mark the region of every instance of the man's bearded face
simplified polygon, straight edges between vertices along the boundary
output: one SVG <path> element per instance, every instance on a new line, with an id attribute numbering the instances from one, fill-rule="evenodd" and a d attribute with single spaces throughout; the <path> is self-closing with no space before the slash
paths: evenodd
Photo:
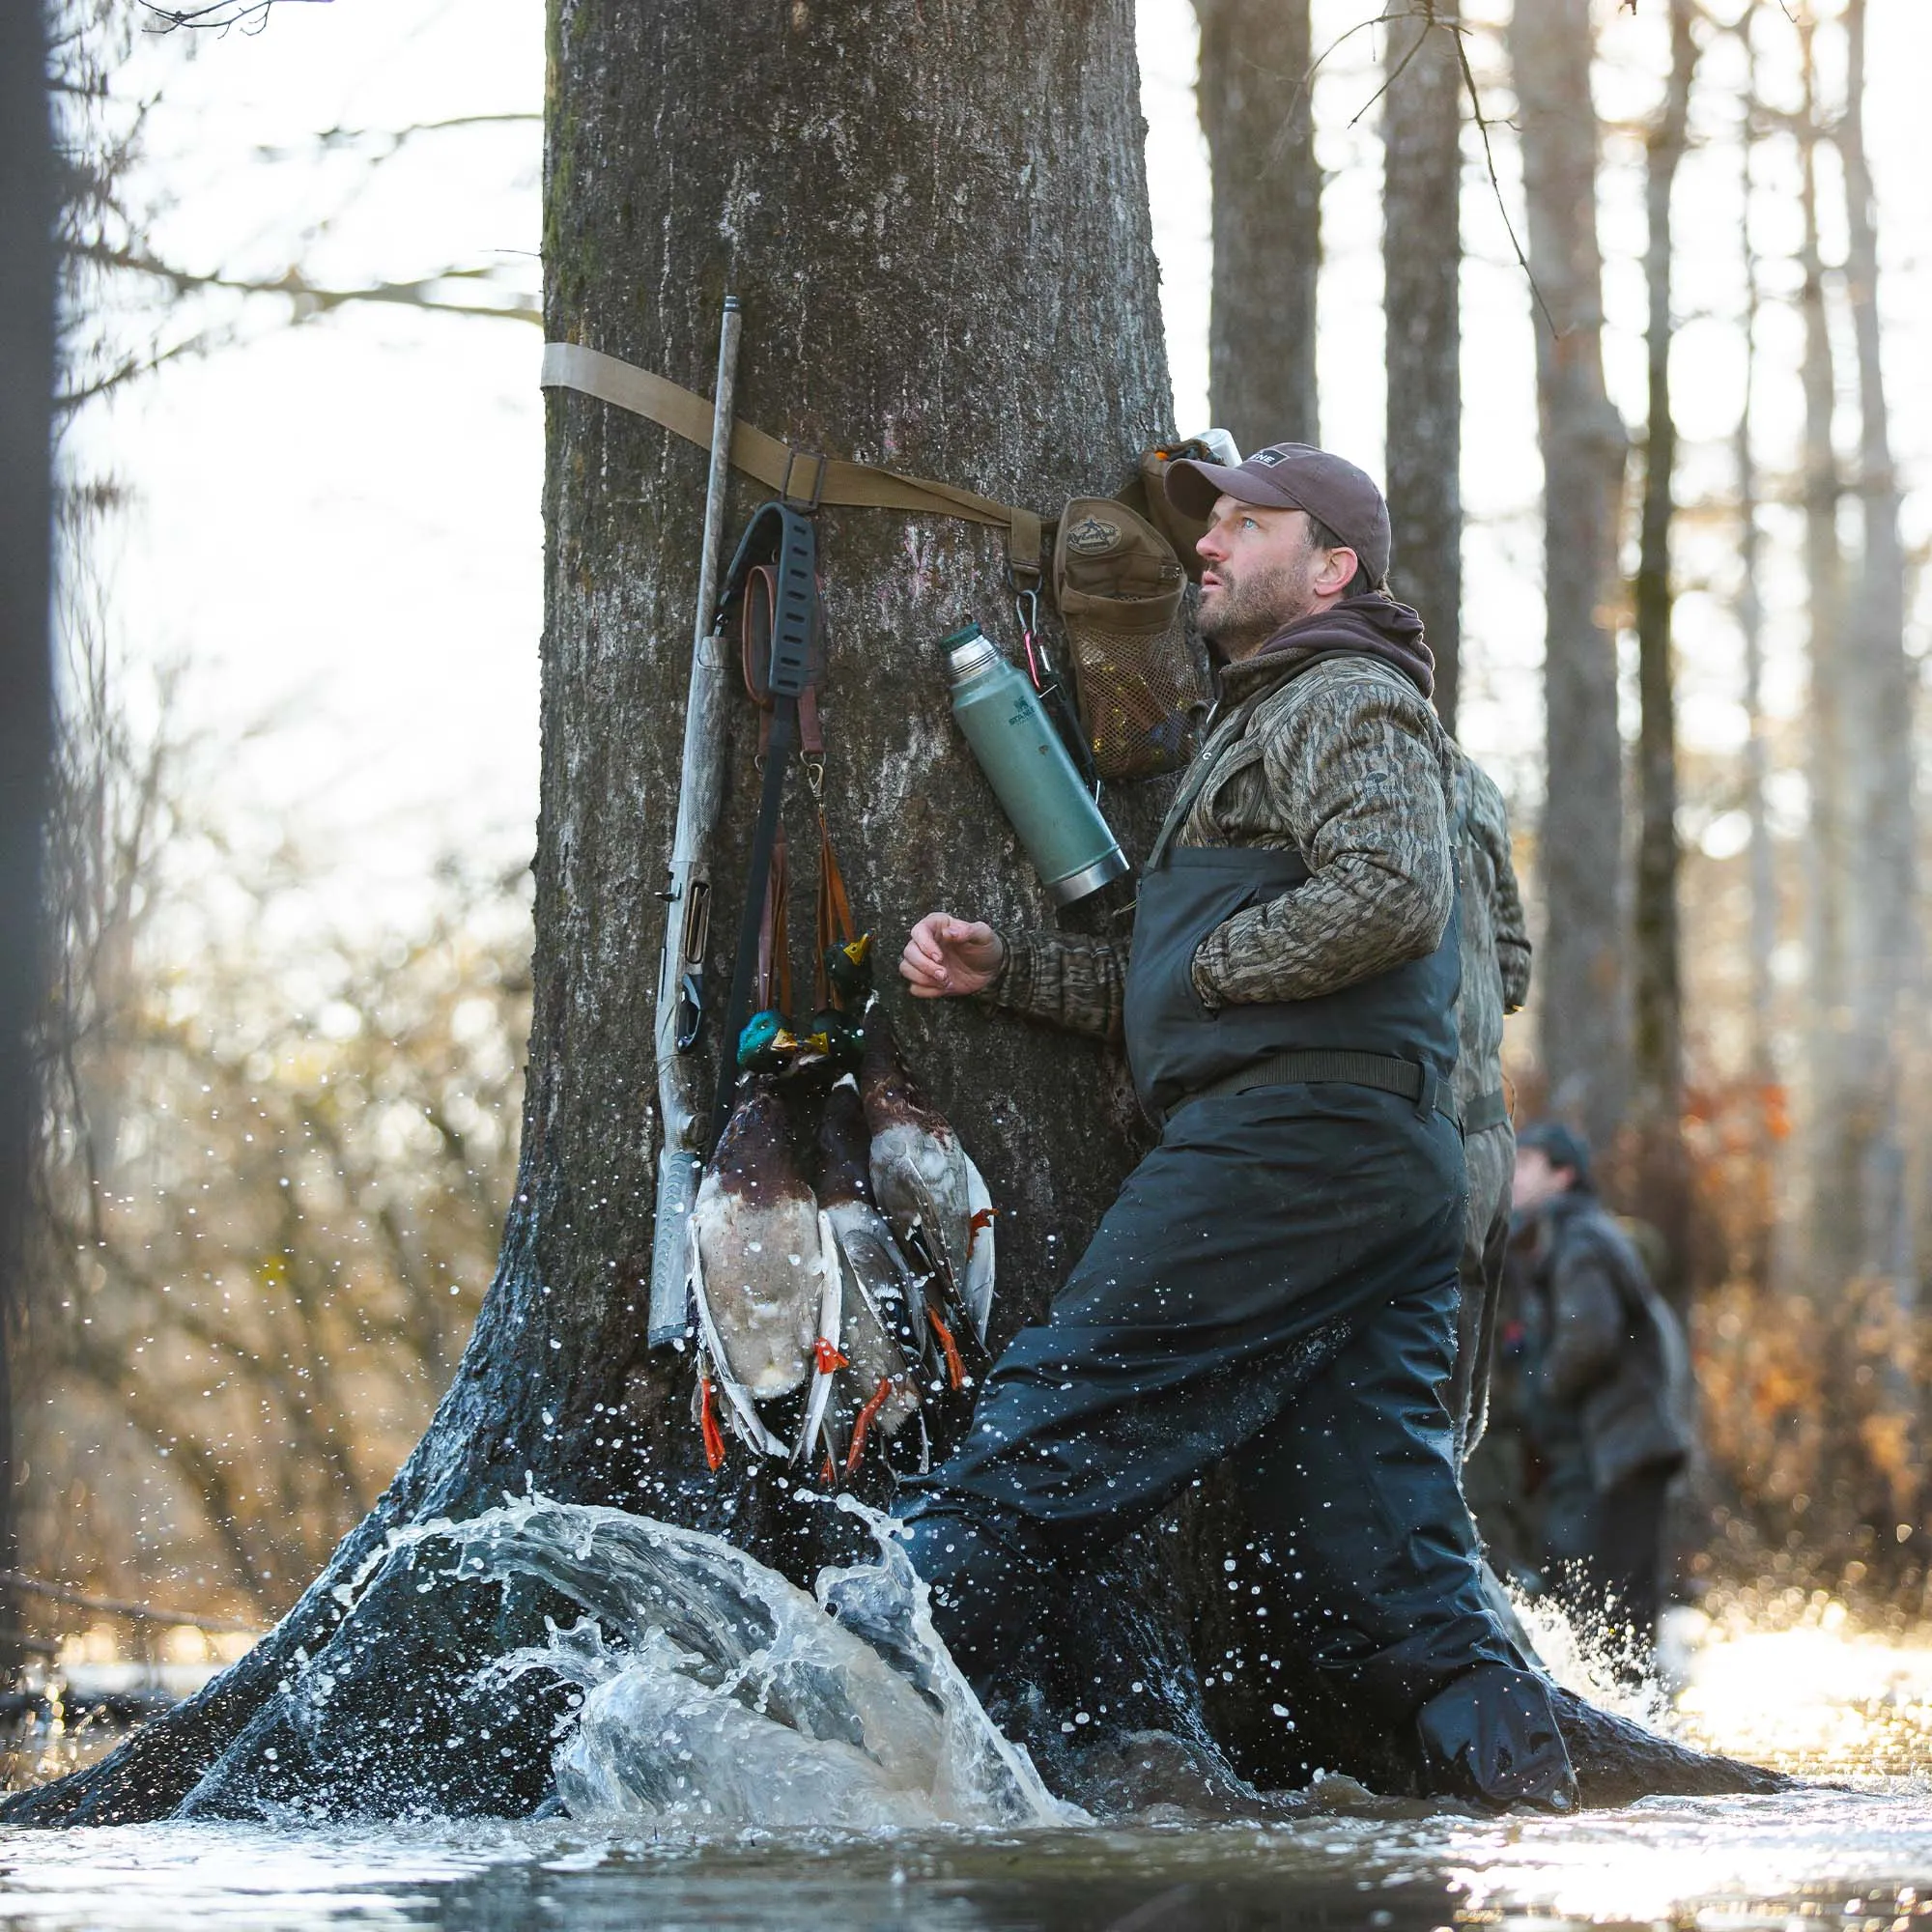
<path id="1" fill-rule="evenodd" d="M 1329 552 L 1313 544 L 1305 512 L 1245 505 L 1225 497 L 1217 504 L 1214 522 L 1197 547 L 1205 564 L 1198 612 L 1199 628 L 1224 661 L 1247 656 L 1286 626 L 1324 606 L 1312 582 Z"/>

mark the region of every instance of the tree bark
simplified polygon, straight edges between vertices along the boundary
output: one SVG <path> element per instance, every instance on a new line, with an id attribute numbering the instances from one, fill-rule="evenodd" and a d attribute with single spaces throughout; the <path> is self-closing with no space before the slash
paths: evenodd
<path id="1" fill-rule="evenodd" d="M 12 1360 L 25 1253 L 30 1142 L 38 1091 L 28 1042 L 39 1008 L 42 965 L 41 837 L 52 751 L 49 620 L 52 501 L 50 457 L 55 320 L 55 159 L 48 115 L 46 25 L 43 8 L 18 5 L 0 18 L 0 367 L 8 372 L 0 386 L 0 1570 L 16 1568 Z M 11 1679 L 21 1658 L 13 1646 L 0 1639 L 0 1678 Z M 11 1593 L 0 1588 L 0 1629 L 18 1628 Z"/>
<path id="2" fill-rule="evenodd" d="M 1554 327 L 1537 327 L 1538 400 L 1545 480 L 1547 796 L 1539 844 L 1546 927 L 1539 943 L 1540 1043 L 1551 1111 L 1578 1122 L 1601 1149 L 1609 1151 L 1621 1127 L 1630 1086 L 1621 841 L 1622 786 L 1617 678 L 1618 531 L 1628 438 L 1604 384 L 1601 254 L 1596 216 L 1598 128 L 1589 84 L 1593 35 L 1588 0 L 1518 0 L 1508 32 L 1521 134 L 1531 272 Z"/>
<path id="3" fill-rule="evenodd" d="M 800 1577 L 848 1547 L 836 1513 L 800 1504 L 779 1464 L 752 1468 L 739 1450 L 714 1481 L 689 1415 L 690 1356 L 642 1347 L 653 1216 L 652 995 L 675 792 L 704 474 L 703 453 L 591 399 L 559 393 L 549 403 L 547 589 L 533 1030 L 518 1195 L 477 1330 L 428 1434 L 383 1499 L 270 1638 L 200 1695 L 77 1777 L 13 1801 L 13 1816 L 72 1822 L 251 1812 L 291 1798 L 348 1811 L 523 1812 L 544 1792 L 554 1693 L 469 1694 L 475 1667 L 542 1631 L 536 1591 L 437 1582 L 433 1556 L 388 1556 L 348 1609 L 334 1596 L 397 1525 L 482 1510 L 508 1489 L 620 1505 L 717 1530 Z M 556 0 L 551 15 L 545 228 L 547 330 L 707 389 L 722 294 L 737 291 L 748 314 L 739 414 L 801 446 L 883 461 L 1051 511 L 1074 489 L 1111 488 L 1171 425 L 1143 165 L 1131 14 L 1123 0 L 1086 0 L 1043 14 L 1009 0 L 973 0 L 945 14 L 886 0 L 859 18 L 799 2 L 779 22 L 680 1 L 643 11 L 608 0 Z M 968 615 L 1009 630 L 1002 544 L 989 532 L 867 510 L 821 516 L 831 645 L 823 691 L 830 819 L 862 918 L 887 944 L 937 900 L 1009 923 L 1047 923 L 1048 906 L 949 718 L 935 641 Z M 1037 1311 L 1143 1145 L 1144 1128 L 1117 1057 L 958 1007 L 917 1008 L 887 991 L 906 1052 L 981 1166 L 1000 1205 L 1001 1328 Z M 755 782 L 751 707 L 733 703 L 722 907 L 735 906 Z M 1112 795 L 1113 821 L 1130 846 L 1151 837 L 1166 786 Z M 712 922 L 713 984 L 728 977 L 731 918 Z"/>
<path id="4" fill-rule="evenodd" d="M 1316 337 L 1321 181 L 1313 148 L 1310 0 L 1195 0 L 1200 24 L 1199 112 L 1210 154 L 1213 248 L 1209 348 L 1209 412 L 1247 450 L 1282 440 L 1319 440 Z"/>
<path id="5" fill-rule="evenodd" d="M 1633 1029 L 1638 1200 L 1662 1236 L 1666 1264 L 1658 1287 L 1682 1308 L 1687 1296 L 1690 1239 L 1690 1177 L 1681 1127 L 1683 1066 L 1679 868 L 1671 547 L 1677 435 L 1669 388 L 1673 253 L 1670 199 L 1687 142 L 1690 99 L 1698 51 L 1691 0 L 1668 0 L 1671 58 L 1663 104 L 1649 138 L 1647 158 L 1648 427 L 1634 605 L 1641 716 L 1637 762 L 1640 811 L 1634 880 Z"/>
<path id="6" fill-rule="evenodd" d="M 1460 224 L 1462 73 L 1454 38 L 1457 15 L 1451 0 L 1427 0 L 1387 29 L 1383 101 L 1385 323 L 1387 351 L 1386 491 L 1395 541 L 1390 581 L 1396 596 L 1422 611 L 1435 665 L 1435 703 L 1447 729 L 1455 730 L 1460 684 L 1461 540 Z"/>

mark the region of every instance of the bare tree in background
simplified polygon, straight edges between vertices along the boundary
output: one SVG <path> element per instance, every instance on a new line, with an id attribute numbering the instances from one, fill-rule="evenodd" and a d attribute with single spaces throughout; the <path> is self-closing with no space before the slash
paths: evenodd
<path id="1" fill-rule="evenodd" d="M 15 1490 L 13 1353 L 25 1245 L 29 1141 L 35 1105 L 27 1037 L 39 1002 L 42 958 L 40 837 L 51 748 L 51 683 L 48 617 L 51 549 L 51 402 L 54 379 L 56 174 L 46 98 L 47 40 L 41 8 L 16 4 L 0 11 L 0 1569 L 15 1568 Z M 4 1634 L 16 1624 L 11 1593 L 0 1591 L 0 1676 L 12 1675 L 18 1659 Z"/>
<path id="2" fill-rule="evenodd" d="M 1918 1419 L 1915 1388 L 1903 1353 L 1917 1315 L 1918 1282 L 1900 1092 L 1905 1071 L 1922 1065 L 1904 1035 L 1918 987 L 1914 738 L 1917 668 L 1905 649 L 1905 566 L 1882 359 L 1875 191 L 1865 147 L 1866 0 L 1845 0 L 1846 100 L 1837 130 L 1847 213 L 1846 287 L 1857 355 L 1860 428 L 1857 486 L 1862 542 L 1857 584 L 1847 608 L 1839 662 L 1849 740 L 1860 753 L 1851 766 L 1853 867 L 1850 881 L 1852 996 L 1845 1046 L 1842 1170 L 1857 1219 L 1856 1240 L 1838 1257 L 1867 1321 L 1894 1338 L 1877 1350 L 1882 1408 L 1864 1430 L 1871 1463 L 1890 1488 L 1885 1504 L 1895 1521 L 1918 1516 Z"/>
<path id="3" fill-rule="evenodd" d="M 1856 1241 L 1856 1178 L 1842 1163 L 1847 1141 L 1843 1070 L 1853 994 L 1847 896 L 1852 869 L 1852 815 L 1847 793 L 1855 761 L 1844 699 L 1843 654 L 1844 565 L 1837 517 L 1843 483 L 1833 437 L 1836 375 L 1821 247 L 1818 169 L 1824 116 L 1818 97 L 1814 20 L 1807 5 L 1799 20 L 1804 93 L 1798 129 L 1801 168 L 1800 306 L 1803 324 L 1804 561 L 1808 621 L 1809 856 L 1807 923 L 1810 991 L 1806 1034 L 1809 1102 L 1807 1130 L 1808 1227 L 1805 1279 L 1812 1291 L 1827 1296 L 1844 1280 L 1845 1256 Z"/>
<path id="4" fill-rule="evenodd" d="M 1663 101 L 1647 140 L 1647 436 L 1634 604 L 1641 716 L 1636 761 L 1639 802 L 1634 901 L 1634 1122 L 1637 1136 L 1635 1181 L 1643 1214 L 1662 1233 L 1668 1270 L 1658 1286 L 1681 1303 L 1688 1291 L 1690 1179 L 1681 1124 L 1684 1075 L 1674 643 L 1671 543 L 1678 434 L 1670 395 L 1673 252 L 1671 204 L 1680 162 L 1687 148 L 1691 89 L 1698 55 L 1693 0 L 1668 0 L 1670 59 Z"/>
<path id="5" fill-rule="evenodd" d="M 1552 1110 L 1576 1121 L 1607 1151 L 1622 1123 L 1630 1087 L 1622 867 L 1622 785 L 1617 680 L 1618 534 L 1628 437 L 1605 389 L 1603 356 L 1602 258 L 1597 230 L 1598 127 L 1591 92 L 1592 23 L 1589 0 L 1518 0 L 1507 35 L 1519 105 L 1532 273 L 1554 327 L 1537 328 L 1537 379 L 1545 486 L 1547 798 L 1538 847 L 1546 921 L 1539 946 L 1540 1045 Z"/>
<path id="6" fill-rule="evenodd" d="M 1390 582 L 1397 596 L 1422 611 L 1435 662 L 1435 704 L 1447 728 L 1455 730 L 1459 693 L 1462 569 L 1460 322 L 1462 70 L 1455 40 L 1460 23 L 1452 0 L 1423 0 L 1389 24 L 1385 47 L 1383 246 L 1387 365 L 1386 490 L 1395 540 Z"/>
<path id="7" fill-rule="evenodd" d="M 314 898 L 317 874 L 295 848 L 244 860 L 194 812 L 196 748 L 177 735 L 165 685 L 150 730 L 135 731 L 88 613 L 71 611 L 62 628 L 81 645 L 68 668 L 47 846 L 53 982 L 35 1030 L 42 1108 L 22 1361 L 38 1400 L 21 1417 L 21 1445 L 36 1473 L 22 1505 L 22 1567 L 123 1598 L 189 1582 L 200 1601 L 256 1617 L 277 1609 L 374 1499 L 446 1384 L 488 1277 L 509 1200 L 527 1004 L 526 905 L 519 886 L 455 871 L 425 883 L 415 928 L 346 939 L 308 923 L 298 943 L 278 949 L 265 938 Z M 90 580 L 71 571 L 62 588 L 71 606 Z"/>
<path id="8" fill-rule="evenodd" d="M 1209 410 L 1214 421 L 1229 428 L 1243 450 L 1284 439 L 1314 442 L 1319 439 L 1316 337 L 1319 269 L 1321 179 L 1315 156 L 1312 103 L 1310 0 L 1195 0 L 1200 26 L 1199 112 L 1210 155 L 1213 261 L 1209 342 Z"/>
<path id="9" fill-rule="evenodd" d="M 1776 1218 L 1775 1180 L 1784 1113 L 1773 1042 L 1772 959 L 1779 925 L 1775 855 L 1767 803 L 1770 751 L 1764 694 L 1764 613 L 1761 576 L 1760 481 L 1754 440 L 1761 278 L 1752 227 L 1755 199 L 1754 166 L 1760 112 L 1756 26 L 1759 0 L 1750 0 L 1737 25 L 1744 50 L 1747 79 L 1741 108 L 1739 146 L 1741 234 L 1744 303 L 1741 321 L 1744 391 L 1734 440 L 1739 538 L 1736 611 L 1744 656 L 1743 700 L 1747 725 L 1744 769 L 1744 806 L 1748 825 L 1747 1041 L 1753 1196 L 1746 1221 L 1749 1248 L 1743 1258 L 1746 1279 L 1760 1292 L 1771 1285 L 1773 1232 Z"/>

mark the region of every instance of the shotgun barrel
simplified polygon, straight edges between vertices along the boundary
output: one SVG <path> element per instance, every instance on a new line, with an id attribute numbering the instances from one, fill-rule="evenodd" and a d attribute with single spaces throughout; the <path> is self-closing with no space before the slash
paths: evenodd
<path id="1" fill-rule="evenodd" d="M 724 762 L 724 658 L 713 634 L 729 462 L 741 315 L 738 298 L 726 295 L 721 323 L 709 467 L 676 818 L 666 900 L 666 928 L 655 1011 L 655 1047 L 661 1135 L 646 1344 L 656 1347 L 685 1335 L 688 1226 L 703 1160 L 701 1142 L 707 1112 L 699 1049 L 703 1006 L 703 975 L 711 898 L 710 855 L 721 807 Z M 719 1052 L 729 1054 L 732 1042 L 722 1041 Z"/>

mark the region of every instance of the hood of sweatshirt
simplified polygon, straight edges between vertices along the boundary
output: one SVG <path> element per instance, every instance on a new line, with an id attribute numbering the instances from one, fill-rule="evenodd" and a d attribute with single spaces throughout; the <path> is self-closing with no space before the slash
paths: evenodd
<path id="1" fill-rule="evenodd" d="M 1400 671 L 1428 698 L 1434 691 L 1434 655 L 1425 639 L 1423 621 L 1415 610 L 1379 594 L 1348 597 L 1326 610 L 1286 625 L 1250 657 L 1223 667 L 1220 675 L 1223 699 L 1236 702 L 1263 681 L 1271 680 L 1322 653 L 1347 652 L 1377 658 Z"/>

